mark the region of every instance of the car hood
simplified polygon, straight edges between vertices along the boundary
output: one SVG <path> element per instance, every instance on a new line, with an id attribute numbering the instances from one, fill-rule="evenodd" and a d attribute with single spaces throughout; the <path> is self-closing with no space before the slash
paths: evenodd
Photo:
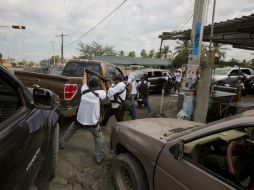
<path id="1" fill-rule="evenodd" d="M 201 124 L 194 122 L 169 118 L 149 118 L 147 119 L 141 119 L 129 121 L 121 122 L 117 124 L 121 141 L 123 141 L 127 144 L 129 148 L 133 149 L 132 151 L 137 152 L 143 156 L 149 157 L 151 160 L 155 161 L 159 153 L 167 141 L 170 140 L 170 134 L 176 134 L 183 130 Z"/>

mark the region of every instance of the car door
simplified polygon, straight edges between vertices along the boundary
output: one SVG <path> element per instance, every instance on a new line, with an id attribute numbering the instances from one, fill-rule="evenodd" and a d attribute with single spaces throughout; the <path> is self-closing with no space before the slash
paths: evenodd
<path id="1" fill-rule="evenodd" d="M 41 152 L 40 148 L 42 143 L 42 133 L 41 118 L 42 114 L 40 110 L 33 109 L 29 103 L 28 92 L 24 91 L 24 87 L 12 76 L 7 72 L 0 68 L 0 180 L 0 189 L 16 189 L 18 190 L 27 189 L 29 185 L 33 182 L 39 169 L 41 158 Z"/>
<path id="2" fill-rule="evenodd" d="M 154 190 L 165 190 L 172 189 L 176 190 L 191 189 L 221 190 L 234 189 L 242 189 L 239 183 L 235 181 L 236 176 L 234 176 L 229 173 L 218 172 L 216 167 L 220 167 L 226 171 L 228 170 L 227 166 L 228 160 L 228 148 L 230 143 L 235 141 L 239 142 L 243 142 L 241 138 L 245 137 L 245 133 L 242 129 L 236 132 L 235 133 L 235 128 L 240 127 L 238 126 L 251 128 L 253 131 L 254 127 L 253 123 L 249 124 L 247 120 L 244 119 L 237 123 L 229 121 L 229 125 L 223 127 L 223 125 L 211 126 L 210 128 L 204 129 L 202 133 L 198 132 L 185 137 L 181 137 L 181 141 L 183 140 L 184 144 L 183 149 L 184 154 L 182 158 L 176 159 L 172 151 L 174 146 L 175 146 L 179 143 L 179 139 L 167 143 L 158 159 L 157 165 L 155 170 L 154 179 Z M 217 142 L 217 140 L 221 140 L 220 137 L 225 138 L 224 143 L 228 143 L 226 145 L 227 149 L 223 151 L 225 151 L 226 157 L 222 153 L 219 157 L 213 156 L 207 157 L 206 161 L 202 160 L 202 164 L 197 162 L 194 158 L 196 159 L 196 153 L 191 157 L 187 155 L 188 150 L 186 144 L 193 146 L 198 141 L 207 143 L 211 141 L 212 142 Z M 208 162 L 215 158 L 219 160 L 217 161 L 219 162 L 208 168 L 203 162 Z M 199 149 L 202 154 L 206 153 L 205 149 Z M 213 149 L 214 147 L 209 143 L 209 148 Z M 253 132 L 252 132 L 252 136 L 248 139 L 253 139 Z M 223 149 L 224 145 L 220 144 L 221 148 Z M 225 165 L 222 164 L 222 160 Z M 235 139 L 233 138 L 235 134 Z M 253 148 L 253 144 L 251 149 Z M 250 163 L 252 163 L 252 159 Z M 247 131 L 246 134 L 247 137 Z"/>
<path id="3" fill-rule="evenodd" d="M 240 75 L 240 74 L 238 69 L 233 69 L 233 70 L 229 72 L 228 77 L 227 79 L 226 77 L 225 84 L 226 84 L 232 87 L 236 87 L 238 82 L 238 78 Z"/>

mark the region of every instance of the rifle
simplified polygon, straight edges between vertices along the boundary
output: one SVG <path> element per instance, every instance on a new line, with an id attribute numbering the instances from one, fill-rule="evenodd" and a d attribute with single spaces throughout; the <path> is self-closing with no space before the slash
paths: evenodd
<path id="1" fill-rule="evenodd" d="M 106 83 L 106 82 L 110 82 L 110 80 L 109 80 L 97 73 L 88 69 L 85 69 L 87 73 L 88 73 L 97 77 L 101 80 Z"/>

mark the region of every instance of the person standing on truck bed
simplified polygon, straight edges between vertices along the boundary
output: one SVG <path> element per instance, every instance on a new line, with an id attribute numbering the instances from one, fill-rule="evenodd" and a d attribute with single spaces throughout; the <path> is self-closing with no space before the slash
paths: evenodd
<path id="1" fill-rule="evenodd" d="M 100 124 L 102 126 L 106 126 L 109 119 L 113 114 L 118 122 L 125 120 L 124 119 L 124 112 L 123 103 L 126 99 L 126 86 L 123 82 L 122 80 L 123 80 L 121 75 L 117 75 L 114 77 L 114 81 L 115 85 L 111 86 L 108 90 L 107 95 L 110 100 L 111 104 L 111 106 L 106 107 L 104 113 L 105 114 Z"/>
<path id="2" fill-rule="evenodd" d="M 147 74 L 143 74 L 145 75 L 141 77 L 141 82 L 140 80 L 137 86 L 139 93 L 139 95 L 142 99 L 142 103 L 143 101 L 144 105 L 146 108 L 149 116 L 151 116 L 152 112 L 151 107 L 149 101 L 149 90 L 150 82 L 148 82 L 148 78 Z"/>
<path id="3" fill-rule="evenodd" d="M 106 88 L 103 82 L 98 79 L 99 78 L 93 77 L 89 80 L 89 88 L 87 85 L 87 75 L 85 70 L 84 69 L 83 81 L 83 85 L 81 88 L 81 95 L 82 93 L 80 105 L 78 110 L 76 119 L 71 124 L 65 133 L 62 139 L 60 144 L 60 148 L 64 149 L 67 142 L 78 129 L 86 129 L 90 131 L 93 135 L 95 144 L 96 159 L 97 163 L 101 162 L 103 158 L 103 152 L 102 148 L 103 144 L 103 136 L 102 132 L 98 123 L 100 116 L 100 101 L 106 98 Z"/>

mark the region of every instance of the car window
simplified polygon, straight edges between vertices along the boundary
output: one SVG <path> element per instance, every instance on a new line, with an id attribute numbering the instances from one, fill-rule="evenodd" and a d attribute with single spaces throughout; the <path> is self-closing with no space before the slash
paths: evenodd
<path id="1" fill-rule="evenodd" d="M 153 76 L 153 72 L 148 72 L 148 78 L 154 77 Z"/>
<path id="2" fill-rule="evenodd" d="M 154 77 L 162 77 L 162 72 L 160 71 L 155 71 L 154 73 Z"/>
<path id="3" fill-rule="evenodd" d="M 216 68 L 215 71 L 215 75 L 227 75 L 230 70 L 230 68 Z"/>
<path id="4" fill-rule="evenodd" d="M 251 75 L 251 73 L 249 69 L 242 69 L 241 72 L 242 74 Z"/>
<path id="5" fill-rule="evenodd" d="M 107 65 L 108 71 L 110 77 L 113 77 L 117 75 L 117 72 L 114 66 L 111 65 Z"/>
<path id="6" fill-rule="evenodd" d="M 246 189 L 250 185 L 254 185 L 253 181 L 251 180 L 254 176 L 252 164 L 254 160 L 253 156 L 254 140 L 254 126 L 224 131 L 204 137 L 195 140 L 184 144 L 184 155 L 196 163 L 217 176 L 219 176 L 235 186 L 239 186 Z"/>
<path id="7" fill-rule="evenodd" d="M 239 71 L 237 70 L 232 70 L 229 75 L 232 76 L 238 76 Z"/>
<path id="8" fill-rule="evenodd" d="M 1 73 L 0 78 L 0 123 L 1 123 L 9 118 L 21 107 L 22 107 L 21 100 L 20 96 L 16 87 L 16 86 L 11 83 L 5 79 Z"/>
<path id="9" fill-rule="evenodd" d="M 65 75 L 68 75 L 82 77 L 83 75 L 83 69 L 85 68 L 94 72 L 98 74 L 102 74 L 101 73 L 100 65 L 95 63 L 89 62 L 68 62 L 65 67 L 63 71 L 64 76 Z"/>

